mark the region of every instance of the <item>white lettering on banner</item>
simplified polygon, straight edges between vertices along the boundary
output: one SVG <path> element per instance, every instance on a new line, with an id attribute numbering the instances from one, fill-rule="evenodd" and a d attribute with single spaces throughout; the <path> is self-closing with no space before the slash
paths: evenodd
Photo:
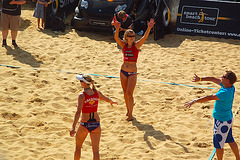
<path id="1" fill-rule="evenodd" d="M 217 19 L 214 17 L 208 17 L 206 15 L 204 19 L 207 20 L 211 21 L 215 21 Z"/>
<path id="2" fill-rule="evenodd" d="M 194 30 L 190 29 L 184 28 L 179 28 L 178 26 L 177 31 L 187 32 L 191 32 L 190 33 Z"/>
<path id="3" fill-rule="evenodd" d="M 223 32 L 219 31 L 212 31 L 200 29 L 196 29 L 182 28 L 178 27 L 177 30 L 177 31 L 182 32 L 194 33 L 198 34 L 202 34 L 215 35 L 219 35 L 224 36 L 228 35 L 231 36 L 235 36 L 240 37 L 240 34 L 232 33 Z"/>
<path id="4" fill-rule="evenodd" d="M 191 19 L 195 19 L 200 20 L 201 18 L 201 17 L 197 15 L 195 16 L 190 15 L 186 15 L 186 17 L 184 18 Z M 204 21 L 215 21 L 216 19 L 216 17 L 209 17 L 205 16 L 204 19 Z"/>
<path id="5" fill-rule="evenodd" d="M 74 2 L 76 0 L 59 0 L 59 4 L 60 8 L 62 8 Z"/>
<path id="6" fill-rule="evenodd" d="M 228 36 L 236 37 L 240 37 L 240 32 L 239 34 L 237 33 L 228 33 Z"/>
<path id="7" fill-rule="evenodd" d="M 187 15 L 186 14 L 186 18 L 193 19 L 198 19 L 199 21 L 200 17 L 201 16 L 193 16 L 189 15 L 191 16 Z"/>
<path id="8" fill-rule="evenodd" d="M 188 15 L 197 16 L 198 14 L 198 12 L 190 12 L 184 11 L 184 15 Z"/>
<path id="9" fill-rule="evenodd" d="M 226 32 L 214 31 L 205 30 L 199 29 L 201 30 L 197 29 L 194 29 L 194 33 L 200 33 L 205 34 L 218 35 L 226 35 Z"/>
<path id="10" fill-rule="evenodd" d="M 196 29 L 182 28 L 178 27 L 177 30 L 179 32 L 183 32 L 192 33 L 201 34 L 216 35 L 225 36 L 236 37 L 240 37 L 240 33 L 230 33 L 218 31 L 213 31 L 200 29 Z"/>

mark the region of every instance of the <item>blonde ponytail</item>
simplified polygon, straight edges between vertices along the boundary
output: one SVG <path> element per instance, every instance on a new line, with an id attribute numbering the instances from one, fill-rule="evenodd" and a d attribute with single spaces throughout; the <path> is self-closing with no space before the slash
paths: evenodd
<path id="1" fill-rule="evenodd" d="M 96 92 L 97 90 L 94 84 L 95 82 L 91 77 L 90 75 L 84 74 L 83 73 L 83 78 L 87 83 L 85 84 L 91 85 L 92 83 L 92 90 Z"/>
<path id="2" fill-rule="evenodd" d="M 94 84 L 95 82 L 93 79 L 91 82 L 93 91 L 95 91 L 96 93 L 97 90 Z"/>

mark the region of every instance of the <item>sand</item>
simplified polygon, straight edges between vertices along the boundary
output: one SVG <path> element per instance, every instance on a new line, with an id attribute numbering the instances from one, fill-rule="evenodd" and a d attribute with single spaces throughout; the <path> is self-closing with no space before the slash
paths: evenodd
<path id="1" fill-rule="evenodd" d="M 83 92 L 75 73 L 100 74 L 93 77 L 97 83 L 97 87 L 102 93 L 119 102 L 118 106 L 111 107 L 108 103 L 101 101 L 99 105 L 99 114 L 101 118 L 102 135 L 100 145 L 100 155 L 102 160 L 131 160 L 135 159 L 144 160 L 177 160 L 181 159 L 202 160 L 208 159 L 213 149 L 212 138 L 212 121 L 211 117 L 214 101 L 194 105 L 189 109 L 184 108 L 184 103 L 195 98 L 216 93 L 220 87 L 215 84 L 207 82 L 191 83 L 194 72 L 200 76 L 212 76 L 221 77 L 226 70 L 233 70 L 240 78 L 240 40 L 224 39 L 196 36 L 187 36 L 170 34 L 157 41 L 153 41 L 153 34 L 147 39 L 141 50 L 138 61 L 138 80 L 134 95 L 135 100 L 134 113 L 134 119 L 131 123 L 126 121 L 126 109 L 119 78 L 119 72 L 122 61 L 122 52 L 117 46 L 111 34 L 96 33 L 80 31 L 76 31 L 70 27 L 63 33 L 54 34 L 51 30 L 37 31 L 37 20 L 32 16 L 35 7 L 30 4 L 24 4 L 22 12 L 22 21 L 17 40 L 20 49 L 13 49 L 10 36 L 7 39 L 9 46 L 0 50 L 0 160 L 72 160 L 75 147 L 75 139 L 69 136 L 77 104 L 78 93 Z M 82 146 L 82 160 L 88 160 L 93 159 L 89 135 Z M 233 134 L 236 140 L 240 145 L 240 118 L 238 113 L 234 120 Z M 240 104 L 240 84 L 236 82 L 235 86 L 237 91 L 233 105 L 234 113 Z M 229 147 L 226 143 L 224 160 L 233 160 L 234 156 Z M 116 76 L 114 78 L 109 78 L 100 75 Z M 3 65 L 9 65 L 15 67 L 7 67 Z"/>

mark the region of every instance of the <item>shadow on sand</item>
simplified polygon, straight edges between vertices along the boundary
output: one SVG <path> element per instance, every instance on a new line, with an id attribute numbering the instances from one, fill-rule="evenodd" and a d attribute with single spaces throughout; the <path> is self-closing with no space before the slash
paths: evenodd
<path id="1" fill-rule="evenodd" d="M 23 50 L 20 48 L 18 48 L 16 49 L 9 46 L 6 46 L 7 52 L 6 51 L 7 55 L 11 55 L 13 56 L 15 60 L 19 61 L 21 63 L 29 65 L 32 67 L 38 68 L 38 66 L 39 68 L 42 63 L 43 65 L 43 62 L 42 61 L 38 61 L 31 55 L 32 54 L 28 52 Z"/>
<path id="2" fill-rule="evenodd" d="M 144 138 L 144 142 L 145 140 L 147 144 L 151 150 L 154 150 L 155 149 L 152 145 L 148 139 L 148 137 L 152 137 L 158 140 L 163 141 L 169 140 L 173 142 L 183 148 L 186 153 L 190 153 L 186 147 L 179 143 L 174 141 L 169 135 L 165 135 L 162 131 L 158 130 L 155 130 L 153 126 L 148 124 L 143 124 L 136 120 L 138 119 L 134 118 L 132 121 L 132 124 L 137 127 L 140 131 L 145 131 Z"/>

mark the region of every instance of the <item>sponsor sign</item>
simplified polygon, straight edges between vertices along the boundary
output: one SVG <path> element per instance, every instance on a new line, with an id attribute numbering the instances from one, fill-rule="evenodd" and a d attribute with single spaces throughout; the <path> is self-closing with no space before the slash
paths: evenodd
<path id="1" fill-rule="evenodd" d="M 240 3 L 236 2 L 219 1 L 197 0 L 181 0 L 179 7 L 176 28 L 176 33 L 181 34 L 193 35 L 204 36 L 211 36 L 223 38 L 233 38 L 240 39 L 240 15 L 239 17 L 240 12 L 239 7 L 240 9 Z"/>
<path id="2" fill-rule="evenodd" d="M 204 7 L 192 6 L 183 6 L 181 19 L 181 23 L 190 24 L 198 25 L 215 26 L 217 25 L 217 20 L 219 12 L 219 9 L 217 8 Z"/>

